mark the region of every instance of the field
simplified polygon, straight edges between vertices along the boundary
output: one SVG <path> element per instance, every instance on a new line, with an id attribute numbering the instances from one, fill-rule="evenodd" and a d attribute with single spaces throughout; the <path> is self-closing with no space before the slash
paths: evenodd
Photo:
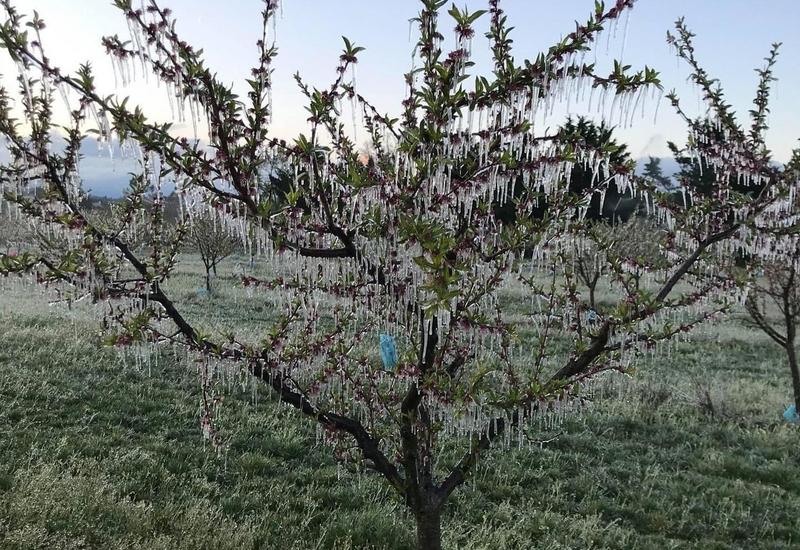
<path id="1" fill-rule="evenodd" d="M 0 292 L 0 549 L 216 549 L 413 548 L 413 523 L 401 504 L 377 478 L 340 471 L 326 448 L 315 446 L 314 426 L 268 399 L 266 392 L 227 395 L 223 414 L 229 448 L 220 456 L 204 445 L 199 428 L 199 388 L 192 369 L 168 353 L 145 365 L 101 345 L 97 323 L 79 307 L 71 311 L 49 306 L 36 290 L 5 284 Z M 444 523 L 445 548 L 800 548 L 800 440 L 798 430 L 780 418 L 790 398 L 790 380 L 780 350 L 739 315 L 679 345 L 669 356 L 647 365 L 617 394 L 609 396 L 563 426 L 563 435 L 533 451 L 515 451 L 491 457 L 447 508 Z M 198 297 L 195 289 L 203 285 L 198 262 L 189 262 L 170 283 L 190 315 L 214 327 L 213 309 L 254 332 L 270 311 L 229 281 L 219 281 L 220 292 L 211 298 Z M 236 261 L 230 259 L 221 270 L 222 279 L 232 279 Z"/>

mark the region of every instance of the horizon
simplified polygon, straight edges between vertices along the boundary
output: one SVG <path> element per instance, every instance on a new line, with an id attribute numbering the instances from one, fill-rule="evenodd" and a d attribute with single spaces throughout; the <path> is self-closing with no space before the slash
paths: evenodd
<path id="1" fill-rule="evenodd" d="M 135 158 L 121 155 L 119 144 L 115 141 L 112 146 L 113 153 L 109 153 L 108 147 L 91 138 L 84 138 L 81 147 L 81 158 L 79 168 L 87 196 L 93 199 L 104 199 L 115 200 L 123 197 L 130 179 L 130 175 L 136 173 L 138 165 Z M 647 155 L 639 157 L 631 157 L 636 164 L 636 172 L 641 173 L 645 162 L 652 158 L 658 159 L 664 176 L 671 179 L 678 169 L 678 163 L 672 156 L 656 157 Z M 0 162 L 7 162 L 5 149 L 0 147 Z M 60 150 L 62 144 L 55 140 L 56 149 Z M 60 139 L 64 139 L 60 134 L 55 134 Z M 166 188 L 171 188 L 173 184 L 169 184 Z"/>

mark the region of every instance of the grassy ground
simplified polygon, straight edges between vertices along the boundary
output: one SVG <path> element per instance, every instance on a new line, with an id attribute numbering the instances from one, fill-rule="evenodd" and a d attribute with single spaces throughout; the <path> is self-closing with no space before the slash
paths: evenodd
<path id="1" fill-rule="evenodd" d="M 340 473 L 326 448 L 315 447 L 314 427 L 260 395 L 255 401 L 249 393 L 228 395 L 224 411 L 231 446 L 221 457 L 204 447 L 198 424 L 198 388 L 194 373 L 165 353 L 158 362 L 140 369 L 97 344 L 97 327 L 83 315 L 50 308 L 22 291 L 5 288 L 0 297 L 0 549 L 74 549 L 412 548 L 414 526 L 401 505 L 374 477 Z M 790 395 L 789 377 L 778 349 L 734 318 L 644 369 L 620 395 L 609 396 L 581 417 L 566 423 L 563 436 L 535 451 L 516 451 L 490 457 L 449 506 L 444 522 L 447 548 L 800 548 L 800 461 L 798 429 L 780 421 Z M 231 290 L 212 298 L 215 308 L 254 328 L 269 309 Z M 174 280 L 185 308 L 214 325 L 207 302 L 193 296 L 202 281 L 194 267 Z"/>

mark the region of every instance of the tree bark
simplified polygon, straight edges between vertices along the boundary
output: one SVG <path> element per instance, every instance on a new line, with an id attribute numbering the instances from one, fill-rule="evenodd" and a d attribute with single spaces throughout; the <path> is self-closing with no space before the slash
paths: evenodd
<path id="1" fill-rule="evenodd" d="M 207 292 L 210 294 L 211 292 L 211 271 L 207 266 L 206 271 L 205 284 Z"/>
<path id="2" fill-rule="evenodd" d="M 793 385 L 793 389 L 795 405 L 799 415 L 800 413 L 800 369 L 798 366 L 797 356 L 793 340 L 787 343 L 787 352 L 789 367 L 791 371 Z"/>
<path id="3" fill-rule="evenodd" d="M 784 289 L 784 320 L 786 328 L 786 348 L 788 361 L 792 377 L 794 398 L 795 403 L 796 413 L 800 415 L 800 372 L 796 352 L 796 324 L 797 320 L 796 313 L 796 305 L 791 302 L 791 293 L 794 282 L 794 270 L 792 269 L 788 284 Z"/>
<path id="4" fill-rule="evenodd" d="M 441 508 L 428 508 L 416 512 L 415 515 L 417 531 L 417 550 L 441 550 L 442 546 L 441 533 Z"/>

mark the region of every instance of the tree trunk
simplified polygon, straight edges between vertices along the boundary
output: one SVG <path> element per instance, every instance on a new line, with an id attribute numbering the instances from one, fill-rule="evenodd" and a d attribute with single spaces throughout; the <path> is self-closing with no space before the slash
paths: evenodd
<path id="1" fill-rule="evenodd" d="M 797 318 L 792 313 L 794 304 L 790 302 L 790 293 L 791 287 L 786 287 L 784 291 L 784 320 L 786 328 L 786 348 L 788 361 L 792 377 L 796 414 L 800 414 L 800 372 L 798 368 L 798 364 L 795 344 L 796 340 Z M 794 284 L 794 271 L 792 267 L 792 273 L 789 284 Z"/>
<path id="2" fill-rule="evenodd" d="M 798 366 L 798 362 L 795 347 L 793 341 L 789 341 L 786 348 L 788 357 L 788 361 L 792 376 L 794 399 L 797 413 L 800 414 L 800 370 Z"/>
<path id="3" fill-rule="evenodd" d="M 441 537 L 441 508 L 435 508 L 433 509 L 422 510 L 415 513 L 417 532 L 417 550 L 441 550 L 442 546 Z"/>
<path id="4" fill-rule="evenodd" d="M 205 284 L 207 292 L 210 294 L 211 292 L 211 271 L 207 266 L 206 271 Z"/>

